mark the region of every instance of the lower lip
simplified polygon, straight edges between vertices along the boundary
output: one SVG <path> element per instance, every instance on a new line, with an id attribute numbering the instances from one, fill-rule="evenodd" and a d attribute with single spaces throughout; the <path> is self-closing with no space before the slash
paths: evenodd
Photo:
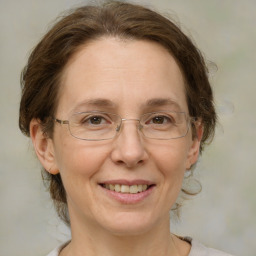
<path id="1" fill-rule="evenodd" d="M 152 186 L 145 191 L 138 193 L 134 194 L 128 193 L 121 193 L 110 190 L 100 186 L 108 196 L 123 204 L 136 204 L 143 201 L 144 200 L 152 193 L 155 187 L 156 186 Z"/>

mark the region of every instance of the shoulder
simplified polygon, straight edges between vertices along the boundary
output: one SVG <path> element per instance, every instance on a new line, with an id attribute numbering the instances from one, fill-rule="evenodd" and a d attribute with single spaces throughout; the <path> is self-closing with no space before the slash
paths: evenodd
<path id="1" fill-rule="evenodd" d="M 191 250 L 188 256 L 233 256 L 229 254 L 212 248 L 209 248 L 205 246 L 199 242 L 193 239 L 189 238 L 187 239 L 189 239 L 192 246 L 191 245 Z"/>
<path id="2" fill-rule="evenodd" d="M 69 242 L 66 242 L 63 244 L 59 246 L 49 253 L 47 256 L 59 256 L 60 251 L 71 241 L 67 241 Z"/>

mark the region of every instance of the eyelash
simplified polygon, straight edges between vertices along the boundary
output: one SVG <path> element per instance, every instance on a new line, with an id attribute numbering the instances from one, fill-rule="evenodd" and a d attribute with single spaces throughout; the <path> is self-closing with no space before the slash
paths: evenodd
<path id="1" fill-rule="evenodd" d="M 80 122 L 82 124 L 84 124 L 89 123 L 87 124 L 98 126 L 96 125 L 101 125 L 114 122 L 112 119 L 111 121 L 111 117 L 105 117 L 107 116 L 97 114 L 97 115 L 86 116 L 82 118 Z M 151 117 L 150 115 L 148 118 L 144 123 L 146 125 L 151 125 L 149 124 L 157 125 L 172 124 L 176 123 L 175 122 L 174 118 L 168 115 L 164 115 L 163 114 L 159 115 L 154 115 Z M 97 124 L 93 124 L 93 119 L 100 119 L 98 123 Z M 160 123 L 157 123 L 158 120 L 156 119 L 159 118 Z M 154 122 L 155 120 L 156 122 Z"/>

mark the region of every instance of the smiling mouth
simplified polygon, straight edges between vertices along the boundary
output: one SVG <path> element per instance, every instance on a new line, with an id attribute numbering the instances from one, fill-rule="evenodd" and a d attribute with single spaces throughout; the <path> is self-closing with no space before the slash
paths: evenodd
<path id="1" fill-rule="evenodd" d="M 144 184 L 134 185 L 128 186 L 130 185 L 116 184 L 100 184 L 103 188 L 120 193 L 129 194 L 135 194 L 143 192 L 147 190 L 153 186 L 155 185 L 148 185 Z"/>

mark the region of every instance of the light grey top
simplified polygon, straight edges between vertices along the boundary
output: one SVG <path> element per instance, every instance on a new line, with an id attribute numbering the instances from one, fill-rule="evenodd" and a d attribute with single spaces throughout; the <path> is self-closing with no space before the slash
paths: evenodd
<path id="1" fill-rule="evenodd" d="M 190 252 L 188 256 L 233 256 L 231 255 L 226 253 L 210 248 L 208 248 L 203 245 L 197 241 L 192 239 L 188 237 L 186 237 L 183 239 L 191 243 L 191 248 Z M 64 244 L 55 249 L 46 256 L 59 256 L 60 251 L 70 242 L 68 242 Z"/>
<path id="2" fill-rule="evenodd" d="M 186 238 L 186 240 L 190 241 L 192 246 L 190 252 L 188 256 L 232 256 L 232 255 L 215 249 L 206 247 L 202 244 L 195 240 L 193 240 L 190 238 Z"/>

